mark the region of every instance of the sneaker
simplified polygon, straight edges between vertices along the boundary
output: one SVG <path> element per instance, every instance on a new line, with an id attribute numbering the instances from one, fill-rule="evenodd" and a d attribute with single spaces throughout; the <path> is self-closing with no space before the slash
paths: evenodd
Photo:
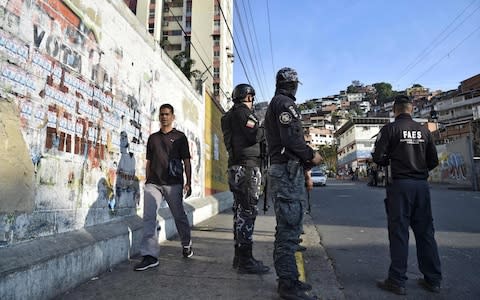
<path id="1" fill-rule="evenodd" d="M 148 255 L 144 256 L 143 255 L 143 260 L 139 263 L 135 265 L 134 270 L 137 271 L 142 271 L 155 267 L 159 265 L 159 263 L 158 259 L 152 256 Z"/>
<path id="2" fill-rule="evenodd" d="M 183 246 L 183 251 L 182 253 L 184 258 L 188 258 L 192 257 L 194 253 L 193 254 L 193 250 L 191 244 L 191 242 L 189 246 Z"/>
<path id="3" fill-rule="evenodd" d="M 418 280 L 418 284 L 424 288 L 425 289 L 433 293 L 440 293 L 441 288 L 440 285 L 432 284 L 425 280 L 426 279 L 421 278 L 419 279 Z"/>
<path id="4" fill-rule="evenodd" d="M 396 284 L 389 279 L 384 280 L 378 281 L 377 282 L 377 287 L 384 290 L 391 292 L 398 295 L 406 295 L 406 291 L 405 287 L 400 286 Z"/>

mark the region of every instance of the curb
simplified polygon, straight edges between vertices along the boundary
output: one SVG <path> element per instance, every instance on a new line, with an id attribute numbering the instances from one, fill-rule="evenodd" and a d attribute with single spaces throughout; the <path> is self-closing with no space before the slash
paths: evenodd
<path id="1" fill-rule="evenodd" d="M 101 273 L 108 271 L 115 265 L 130 258 L 138 252 L 139 243 L 142 237 L 142 219 L 137 216 L 131 216 L 118 221 L 100 224 L 74 231 L 41 238 L 0 249 L 0 299 L 49 299 L 65 292 Z M 231 192 L 224 192 L 215 195 L 186 201 L 184 206 L 190 222 L 194 225 L 207 219 L 230 207 L 234 201 Z M 160 243 L 176 234 L 176 226 L 168 208 L 163 208 L 158 211 L 158 222 L 162 229 L 159 238 Z"/>

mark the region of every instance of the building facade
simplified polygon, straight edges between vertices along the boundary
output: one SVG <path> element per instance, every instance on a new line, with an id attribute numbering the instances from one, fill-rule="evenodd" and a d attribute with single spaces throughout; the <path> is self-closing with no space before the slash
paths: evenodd
<path id="1" fill-rule="evenodd" d="M 371 153 L 373 149 L 377 134 L 386 123 L 390 122 L 390 118 L 352 118 L 339 129 L 335 134 L 337 141 L 337 155 L 338 161 L 337 166 L 337 170 L 341 170 L 346 171 L 350 169 L 354 170 L 357 168 L 366 170 L 367 165 L 366 164 L 367 160 L 371 158 Z"/>
<path id="2" fill-rule="evenodd" d="M 221 105 L 225 109 L 231 105 L 230 94 L 233 87 L 233 63 L 234 59 L 233 44 L 233 0 L 156 0 L 136 0 L 136 16 L 153 36 L 155 40 L 167 53 L 171 58 L 176 60 L 182 68 L 186 67 L 184 73 L 198 90 L 202 91 L 202 85 Z M 124 0 L 131 9 L 133 0 Z"/>

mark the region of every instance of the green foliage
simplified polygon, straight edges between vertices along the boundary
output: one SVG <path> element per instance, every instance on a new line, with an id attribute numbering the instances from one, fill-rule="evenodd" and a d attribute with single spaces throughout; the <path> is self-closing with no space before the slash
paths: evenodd
<path id="1" fill-rule="evenodd" d="M 337 158 L 337 147 L 333 145 L 320 145 L 317 150 L 318 150 L 319 154 L 323 157 L 324 164 L 326 165 L 327 169 L 334 171 L 336 170 Z"/>
<path id="2" fill-rule="evenodd" d="M 396 93 L 392 90 L 392 85 L 388 83 L 382 82 L 378 83 L 374 83 L 373 86 L 375 87 L 377 94 L 377 104 L 382 104 L 386 102 L 395 96 Z"/>
<path id="3" fill-rule="evenodd" d="M 305 110 L 315 108 L 316 104 L 315 105 L 315 101 L 309 101 L 299 104 L 299 110 Z"/>
<path id="4" fill-rule="evenodd" d="M 180 52 L 176 55 L 173 58 L 174 63 L 175 63 L 186 77 L 190 80 L 192 76 L 198 76 L 200 72 L 197 70 L 193 70 L 192 72 L 191 68 L 195 63 L 195 61 L 188 56 L 187 55 L 185 51 L 181 51 L 183 52 Z"/>
<path id="5" fill-rule="evenodd" d="M 347 87 L 347 93 L 356 93 L 360 92 L 363 88 L 363 84 L 359 81 L 357 80 L 352 81 L 352 84 Z"/>
<path id="6" fill-rule="evenodd" d="M 412 88 L 423 87 L 421 84 L 414 84 L 413 83 Z"/>

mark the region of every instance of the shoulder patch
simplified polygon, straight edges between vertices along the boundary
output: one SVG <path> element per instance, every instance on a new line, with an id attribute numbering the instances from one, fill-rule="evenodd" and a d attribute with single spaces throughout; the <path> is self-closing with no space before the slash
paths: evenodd
<path id="1" fill-rule="evenodd" d="M 289 105 L 291 106 L 288 106 L 288 109 L 292 114 L 295 118 L 299 119 L 299 116 L 293 105 Z"/>
<path id="2" fill-rule="evenodd" d="M 249 119 L 246 124 L 245 126 L 249 128 L 254 128 L 256 123 L 252 120 Z"/>
<path id="3" fill-rule="evenodd" d="M 279 116 L 279 120 L 281 124 L 287 125 L 291 123 L 292 121 L 292 115 L 288 112 L 282 112 Z"/>
<path id="4" fill-rule="evenodd" d="M 251 114 L 247 117 L 252 120 L 256 123 L 258 122 L 258 120 L 255 115 Z"/>

